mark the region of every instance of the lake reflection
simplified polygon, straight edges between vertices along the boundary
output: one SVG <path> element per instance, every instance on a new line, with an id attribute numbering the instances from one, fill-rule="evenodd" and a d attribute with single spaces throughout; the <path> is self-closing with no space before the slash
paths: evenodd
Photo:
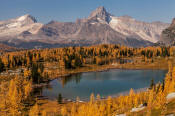
<path id="1" fill-rule="evenodd" d="M 129 91 L 131 88 L 136 89 L 142 88 L 149 87 L 150 83 L 151 80 L 154 79 L 155 83 L 159 83 L 158 82 L 163 80 L 167 71 L 161 70 L 129 70 L 113 69 L 105 72 L 94 72 L 82 73 L 70 76 L 70 77 L 56 79 L 50 82 L 50 88 L 43 88 L 42 95 L 47 97 L 50 99 L 56 99 L 59 93 L 61 93 L 63 97 L 69 99 L 73 99 L 75 100 L 77 96 L 79 96 L 81 100 L 88 100 L 91 93 L 94 93 L 95 95 L 100 94 L 100 95 L 105 97 L 110 95 L 111 97 L 120 93 Z"/>

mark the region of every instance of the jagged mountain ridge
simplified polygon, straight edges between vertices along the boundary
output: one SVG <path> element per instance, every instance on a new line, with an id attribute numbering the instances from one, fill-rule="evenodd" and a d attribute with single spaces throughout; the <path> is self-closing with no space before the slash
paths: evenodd
<path id="1" fill-rule="evenodd" d="M 107 12 L 104 7 L 100 7 L 91 13 L 89 17 L 84 19 L 79 19 L 75 22 L 64 22 L 52 21 L 47 24 L 43 25 L 39 23 L 37 23 L 36 19 L 29 15 L 26 15 L 15 19 L 15 21 L 11 20 L 8 22 L 21 22 L 19 21 L 25 22 L 26 25 L 22 26 L 18 26 L 15 29 L 19 31 L 19 33 L 17 33 L 11 37 L 0 32 L 0 41 L 14 46 L 19 47 L 23 44 L 27 42 L 27 44 L 31 44 L 31 48 L 36 47 L 35 41 L 39 47 L 45 47 L 45 45 L 51 47 L 51 46 L 55 47 L 66 46 L 76 46 L 100 44 L 120 44 L 134 47 L 143 46 L 149 46 L 158 41 L 160 37 L 161 31 L 166 28 L 170 24 L 160 23 L 162 22 L 148 23 L 138 21 L 128 16 L 116 17 Z M 0 21 L 0 29 L 1 27 L 1 22 L 3 26 L 5 24 Z M 8 29 L 4 32 L 8 32 L 12 28 Z M 31 19 L 28 22 L 28 18 Z M 2 37 L 1 35 L 6 35 Z"/>

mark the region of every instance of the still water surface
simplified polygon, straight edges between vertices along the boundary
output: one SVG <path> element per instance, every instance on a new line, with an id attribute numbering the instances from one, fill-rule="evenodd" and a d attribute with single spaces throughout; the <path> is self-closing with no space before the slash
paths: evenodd
<path id="1" fill-rule="evenodd" d="M 161 82 L 164 78 L 167 71 L 163 70 L 130 70 L 114 69 L 110 69 L 112 70 L 101 72 L 92 72 L 76 74 L 66 78 L 62 78 L 56 79 L 50 82 L 50 87 L 43 88 L 42 93 L 42 95 L 47 97 L 50 99 L 57 99 L 58 94 L 61 93 L 63 97 L 63 98 L 75 100 L 77 96 L 79 96 L 81 100 L 88 100 L 91 93 L 94 93 L 95 95 L 100 94 L 100 96 L 106 97 L 110 95 L 110 96 L 114 96 L 124 92 L 127 92 L 132 88 L 136 90 L 142 88 L 149 87 L 151 81 L 153 78 L 155 83 Z"/>

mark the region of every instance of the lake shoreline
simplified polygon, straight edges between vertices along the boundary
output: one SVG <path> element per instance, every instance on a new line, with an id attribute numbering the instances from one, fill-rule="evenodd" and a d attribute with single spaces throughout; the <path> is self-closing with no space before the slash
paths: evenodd
<path id="1" fill-rule="evenodd" d="M 66 73 L 62 74 L 59 76 L 52 78 L 50 78 L 46 81 L 44 83 L 38 84 L 33 85 L 34 88 L 40 87 L 44 87 L 49 85 L 49 82 L 54 81 L 52 80 L 58 79 L 64 77 L 68 78 L 72 75 L 80 74 L 83 73 L 98 72 L 106 72 L 110 70 L 120 69 L 121 70 L 166 70 L 164 71 L 168 70 L 168 66 L 160 67 L 154 63 L 150 63 L 143 65 L 145 64 L 125 63 L 127 64 L 122 64 L 112 65 L 112 64 L 100 66 L 91 66 L 90 70 L 86 70 L 86 68 L 82 67 L 81 68 L 68 71 Z M 115 98 L 121 95 L 122 95 L 123 91 L 121 94 L 118 94 L 116 95 L 112 97 Z M 130 92 L 126 92 L 126 96 L 128 93 Z M 65 102 L 69 102 L 71 101 L 67 101 Z M 57 101 L 55 100 L 54 100 L 52 101 Z M 141 87 L 140 89 L 142 89 Z"/>
<path id="2" fill-rule="evenodd" d="M 131 64 L 127 65 L 129 64 L 123 64 L 123 66 L 118 66 L 108 65 L 104 65 L 100 67 L 100 66 L 98 67 L 102 69 L 93 69 L 88 71 L 86 70 L 79 71 L 75 72 L 71 72 L 71 71 L 62 75 L 62 74 L 58 76 L 53 78 L 49 78 L 48 81 L 43 82 L 46 83 L 51 81 L 62 77 L 66 77 L 69 78 L 69 76 L 77 74 L 85 73 L 94 72 L 104 72 L 108 71 L 112 69 L 116 69 L 129 70 L 168 70 L 167 67 L 160 67 L 154 66 L 156 67 L 151 67 L 148 65 L 143 66 L 139 65 L 139 67 L 134 67 L 130 67 Z M 131 65 L 133 66 L 133 64 Z"/>
<path id="3" fill-rule="evenodd" d="M 118 78 L 119 79 L 112 81 L 111 82 L 112 82 L 111 84 L 109 83 L 110 81 L 109 81 L 104 85 L 108 84 L 109 86 L 106 86 L 108 89 L 107 91 L 110 90 L 108 87 L 110 86 L 111 85 L 111 89 L 113 88 L 113 91 L 105 93 L 105 91 L 101 92 L 99 91 L 99 87 L 103 87 L 102 86 L 99 81 L 94 81 L 98 83 L 96 83 L 92 84 L 90 88 L 88 88 L 93 90 L 94 87 L 96 87 L 96 84 L 100 84 L 98 88 L 97 86 L 96 92 L 94 91 L 90 91 L 92 92 L 87 94 L 89 95 L 82 96 L 78 94 L 74 95 L 71 96 L 73 97 L 69 97 L 70 95 L 67 96 L 65 92 L 62 93 L 62 91 L 66 91 L 72 86 L 70 85 L 69 84 L 68 89 L 64 84 L 62 85 L 62 81 L 59 79 L 52 80 L 54 81 L 48 84 L 50 85 L 48 86 L 52 87 L 53 93 L 55 93 L 54 90 L 59 91 L 58 93 L 53 96 L 52 95 L 52 91 L 50 91 L 50 89 L 45 88 L 44 91 L 46 91 L 42 95 L 46 97 L 50 100 L 55 101 L 57 100 L 57 96 L 59 92 L 63 95 L 64 100 L 70 102 L 68 101 L 75 102 L 76 100 L 76 96 L 79 96 L 81 101 L 86 102 L 90 101 L 89 100 L 89 97 L 91 93 L 94 93 L 95 97 L 98 94 L 100 94 L 103 100 L 107 98 L 107 96 L 111 96 L 112 98 L 116 98 L 122 95 L 128 95 L 131 88 L 133 88 L 136 93 L 145 91 L 149 89 L 150 82 L 153 76 L 154 78 L 155 76 L 155 81 L 156 83 L 163 80 L 162 77 L 156 79 L 156 76 L 157 78 L 159 74 L 162 74 L 158 72 L 161 72 L 159 69 L 157 73 L 157 71 L 151 70 L 139 71 L 127 71 L 128 73 L 132 75 L 136 73 L 140 74 L 132 79 L 139 79 L 138 82 L 140 83 L 144 83 L 141 80 L 143 80 L 147 78 L 148 76 L 149 81 L 144 82 L 145 83 L 147 83 L 148 84 L 143 84 L 141 87 L 139 83 L 138 85 L 139 86 L 132 85 L 136 82 L 134 81 L 128 81 L 126 77 L 130 80 L 130 75 L 129 77 L 124 75 L 126 75 L 125 72 L 126 74 L 125 70 L 124 72 L 120 69 L 115 70 L 111 69 L 114 70 L 106 73 L 106 71 L 101 73 L 102 72 L 99 72 L 101 76 L 97 77 L 93 77 L 98 80 L 101 78 L 104 79 L 107 75 L 103 76 L 105 77 L 100 77 L 105 74 L 110 74 L 109 77 L 110 77 L 109 80 L 112 80 L 116 78 Z M 90 73 L 88 74 L 84 74 L 81 76 L 79 77 L 83 80 L 80 81 L 80 90 L 82 90 L 86 91 L 83 86 L 85 86 L 86 89 L 87 84 L 84 85 L 84 83 L 82 86 L 81 82 L 85 82 L 86 79 L 90 84 L 92 81 L 93 80 L 89 81 L 87 79 L 92 77 L 95 73 Z M 129 87 L 125 87 L 126 85 L 125 83 L 123 86 L 121 91 L 116 85 L 115 87 L 114 83 L 119 82 L 118 80 L 121 80 L 122 84 L 125 79 L 126 81 L 127 82 L 129 82 Z M 76 83 L 75 84 L 75 80 L 69 79 L 73 81 L 69 81 L 71 82 L 74 82 L 72 90 L 74 91 L 75 89 L 74 87 Z M 122 75 L 118 77 L 115 76 L 115 74 L 119 74 L 116 72 L 121 72 L 121 74 L 124 74 L 123 76 Z M 142 76 L 145 71 L 146 75 L 142 77 Z M 63 86 L 64 90 L 59 87 L 61 86 Z M 72 77 L 75 79 L 76 75 Z M 124 76 L 124 78 L 125 77 L 123 81 L 122 77 Z M 113 76 L 111 78 L 111 72 Z M 70 82 L 66 82 L 67 84 Z M 78 88 L 76 91 L 79 90 Z M 57 89 L 58 86 L 59 88 Z M 103 82 L 102 80 L 101 82 Z M 104 87 L 105 90 L 105 86 Z"/>
<path id="4" fill-rule="evenodd" d="M 161 67 L 155 66 L 153 67 L 149 65 L 151 64 L 142 65 L 144 64 L 131 64 L 125 63 L 127 64 L 119 64 L 116 66 L 115 66 L 111 64 L 107 65 L 99 66 L 98 67 L 102 69 L 98 69 L 98 68 L 87 71 L 88 70 L 83 70 L 75 72 L 71 72 L 71 71 L 57 77 L 51 78 L 50 78 L 42 83 L 38 84 L 33 84 L 32 87 L 35 88 L 40 87 L 44 87 L 49 85 L 49 82 L 54 81 L 52 80 L 58 79 L 64 77 L 68 78 L 73 75 L 84 73 L 95 72 L 106 72 L 110 70 L 120 69 L 123 70 L 166 70 L 164 71 L 168 70 L 167 67 Z M 134 65 L 137 65 L 137 67 L 134 67 Z"/>
<path id="5" fill-rule="evenodd" d="M 63 99 L 62 103 L 60 104 L 57 103 L 57 99 L 53 99 L 43 98 L 45 99 L 41 99 L 39 100 L 45 101 L 46 104 L 49 104 L 54 102 L 58 105 L 65 105 L 74 103 L 78 102 L 76 103 L 81 104 L 87 103 L 90 101 L 88 100 L 81 100 L 81 99 L 78 101 L 72 99 L 64 98 Z M 104 97 L 102 95 L 100 100 L 103 101 L 101 100 L 106 100 L 109 98 L 107 97 L 112 97 L 110 98 L 115 99 L 121 96 L 128 96 L 130 91 L 124 91 L 126 92 L 122 92 L 115 95 L 110 95 L 112 96 Z M 140 88 L 135 90 L 134 88 L 134 91 L 135 93 L 146 92 L 149 88 L 150 87 L 146 87 L 144 88 Z"/>

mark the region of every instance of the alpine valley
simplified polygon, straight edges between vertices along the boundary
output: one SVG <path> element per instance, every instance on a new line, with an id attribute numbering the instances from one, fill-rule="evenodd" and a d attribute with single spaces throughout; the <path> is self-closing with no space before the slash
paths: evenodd
<path id="1" fill-rule="evenodd" d="M 64 22 L 52 21 L 46 24 L 38 23 L 36 19 L 32 16 L 27 14 L 27 15 L 4 21 L 0 21 L 0 42 L 7 45 L 19 48 L 24 48 L 28 49 L 37 48 L 51 48 L 55 47 L 76 46 L 84 46 L 102 44 L 119 44 L 128 46 L 133 47 L 150 46 L 154 45 L 160 40 L 162 31 L 167 28 L 168 28 L 170 24 L 159 22 L 155 22 L 149 23 L 141 21 L 138 21 L 133 18 L 129 16 L 122 16 L 118 17 L 114 16 L 106 11 L 105 7 L 100 7 L 93 11 L 88 18 L 78 19 L 74 22 Z"/>

